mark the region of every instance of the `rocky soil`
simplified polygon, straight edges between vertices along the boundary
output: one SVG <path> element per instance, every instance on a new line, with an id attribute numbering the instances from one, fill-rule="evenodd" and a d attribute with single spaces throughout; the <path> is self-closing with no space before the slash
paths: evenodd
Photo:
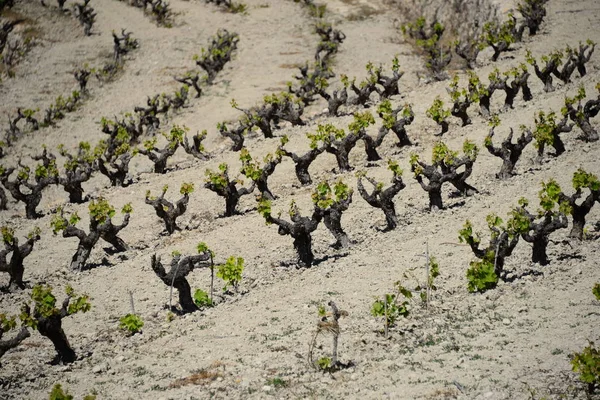
<path id="1" fill-rule="evenodd" d="M 15 69 L 16 76 L 0 82 L 0 125 L 19 107 L 44 109 L 58 97 L 77 88 L 71 72 L 80 65 L 100 66 L 112 57 L 112 30 L 128 29 L 141 45 L 127 57 L 124 70 L 113 83 L 90 82 L 90 98 L 54 126 L 36 131 L 9 148 L 1 164 L 36 163 L 28 157 L 40 153 L 42 147 L 75 149 L 79 141 L 97 142 L 103 138 L 98 121 L 130 112 L 152 94 L 173 92 L 179 85 L 172 78 L 195 68 L 192 58 L 221 27 L 240 34 L 237 54 L 200 98 L 169 118 L 168 123 L 188 126 L 191 134 L 208 129 L 206 147 L 213 157 L 207 161 L 196 160 L 179 149 L 169 162 L 167 174 L 155 174 L 147 158 L 139 155 L 131 161 L 132 186 L 115 188 L 99 173 L 83 187 L 92 198 L 104 197 L 118 209 L 131 201 L 134 211 L 129 225 L 120 235 L 132 249 L 115 255 L 98 244 L 81 274 L 68 268 L 78 241 L 53 234 L 49 223 L 58 205 L 83 217 L 81 226 L 87 226 L 87 204 L 69 204 L 67 194 L 58 186 L 46 189 L 39 209 L 45 216 L 35 220 L 25 219 L 24 206 L 11 200 L 7 211 L 0 211 L 0 225 L 11 225 L 19 238 L 39 225 L 42 238 L 26 261 L 26 281 L 51 285 L 61 302 L 66 284 L 91 297 L 92 310 L 64 319 L 64 329 L 79 358 L 70 365 L 49 365 L 55 353 L 51 343 L 35 331 L 22 345 L 3 356 L 0 371 L 0 399 L 44 399 L 57 382 L 78 399 L 93 392 L 100 399 L 294 399 L 298 398 L 425 399 L 586 399 L 585 387 L 571 370 L 570 355 L 593 341 L 600 343 L 600 304 L 590 290 L 600 279 L 600 208 L 597 204 L 588 217 L 588 239 L 580 242 L 567 237 L 568 228 L 555 233 L 549 246 L 550 266 L 531 264 L 531 246 L 522 240 L 505 265 L 515 279 L 483 294 L 468 294 L 465 272 L 474 256 L 468 247 L 458 242 L 458 232 L 468 218 L 478 231 L 486 232 L 485 216 L 492 212 L 504 217 L 522 196 L 535 204 L 542 182 L 553 178 L 570 194 L 572 174 L 580 167 L 600 177 L 600 142 L 586 143 L 578 139 L 579 129 L 564 135 L 567 153 L 538 162 L 533 144 L 527 147 L 517 167 L 517 175 L 504 182 L 495 178 L 502 162 L 482 148 L 488 122 L 471 108 L 473 124 L 462 128 L 454 117 L 444 141 L 457 151 L 468 138 L 482 147 L 469 182 L 480 192 L 464 199 L 444 190 L 445 210 L 429 212 L 427 195 L 410 173 L 409 157 L 412 152 L 429 161 L 439 128 L 425 114 L 437 94 L 447 101 L 446 82 L 429 82 L 421 58 L 396 28 L 403 17 L 398 1 L 328 0 L 326 18 L 348 36 L 335 57 L 333 87 L 341 87 L 340 74 L 364 78 L 368 61 L 389 69 L 396 53 L 405 74 L 400 81 L 400 94 L 392 99 L 393 105 L 412 103 L 416 119 L 407 132 L 417 145 L 398 149 L 391 133 L 379 150 L 384 159 L 396 159 L 404 171 L 405 188 L 396 199 L 399 227 L 384 233 L 385 217 L 356 194 L 341 222 L 355 244 L 345 251 L 332 248 L 333 237 L 322 224 L 313 235 L 315 255 L 323 261 L 305 270 L 287 266 L 296 256 L 289 236 L 282 236 L 257 213 L 254 196 L 242 197 L 239 215 L 224 218 L 224 200 L 203 187 L 205 171 L 227 161 L 234 176 L 241 164 L 228 139 L 219 136 L 216 124 L 239 119 L 241 113 L 229 106 L 232 98 L 244 109 L 259 103 L 264 95 L 283 90 L 305 60 L 312 60 L 319 39 L 313 30 L 314 20 L 300 3 L 286 0 L 247 0 L 248 14 L 231 14 L 201 0 L 171 0 L 175 20 L 171 28 L 158 27 L 143 11 L 117 0 L 91 0 L 98 15 L 92 36 L 86 37 L 73 15 L 60 12 L 53 2 L 44 8 L 38 2 L 18 1 L 10 15 L 25 16 L 38 33 L 36 44 Z M 151 270 L 150 258 L 154 253 L 169 261 L 174 250 L 193 255 L 200 241 L 208 243 L 220 264 L 231 255 L 244 257 L 245 265 L 240 293 L 226 297 L 217 306 L 168 320 L 168 289 Z M 600 43 L 600 5 L 594 0 L 549 0 L 547 17 L 538 36 L 524 39 L 493 64 L 489 48 L 481 52 L 476 72 L 484 79 L 496 67 L 503 71 L 524 62 L 527 48 L 537 57 L 589 38 Z M 588 65 L 588 75 L 565 85 L 555 80 L 556 92 L 546 93 L 536 76 L 529 78 L 534 100 L 525 103 L 519 96 L 514 108 L 502 113 L 503 95 L 493 96 L 492 109 L 503 121 L 496 134 L 498 140 L 523 124 L 531 127 L 537 110 L 560 112 L 565 96 L 574 96 L 582 84 L 591 98 L 600 79 L 600 54 L 596 53 Z M 369 313 L 374 299 L 392 291 L 397 280 L 412 288 L 425 276 L 425 249 L 439 261 L 440 273 L 429 309 L 413 298 L 410 317 L 399 320 L 386 340 L 381 333 L 383 322 Z M 333 301 L 349 315 L 340 321 L 339 359 L 353 366 L 332 374 L 319 372 L 307 363 L 309 346 L 319 321 L 317 306 Z M 324 100 L 305 109 L 306 126 L 292 127 L 284 122 L 272 140 L 253 133 L 246 141 L 249 152 L 258 158 L 277 149 L 280 136 L 289 135 L 288 149 L 308 150 L 306 135 L 325 122 L 346 128 L 357 108 L 344 108 L 346 116 L 328 118 Z M 178 222 L 182 230 L 168 236 L 152 208 L 143 201 L 147 190 L 157 193 L 168 183 L 171 200 L 182 182 L 195 183 L 187 212 Z M 290 159 L 284 159 L 268 182 L 277 197 L 272 210 L 286 216 L 292 198 L 306 216 L 310 213 L 312 186 L 299 188 Z M 355 173 L 337 173 L 334 156 L 324 153 L 310 168 L 313 181 L 342 179 L 356 190 Z M 352 166 L 385 183 L 392 177 L 385 161 L 368 164 L 360 142 L 350 155 Z M 120 317 L 130 312 L 130 291 L 144 324 L 142 333 L 127 337 L 118 327 Z M 16 314 L 32 290 L 0 294 L 0 313 Z M 204 269 L 188 275 L 192 288 L 209 289 L 210 276 Z M 330 354 L 331 336 L 320 336 L 315 351 L 319 357 Z M 498 18 L 505 18 L 512 2 L 495 2 Z M 451 72 L 466 76 L 456 56 Z M 0 287 L 8 283 L 8 274 L 0 274 Z M 367 131 L 374 136 L 382 119 Z M 591 122 L 600 129 L 599 117 Z"/>

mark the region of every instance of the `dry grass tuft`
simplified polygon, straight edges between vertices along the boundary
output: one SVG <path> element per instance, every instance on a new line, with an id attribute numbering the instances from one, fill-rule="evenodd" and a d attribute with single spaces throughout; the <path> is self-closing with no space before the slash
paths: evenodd
<path id="1" fill-rule="evenodd" d="M 205 385 L 215 380 L 219 377 L 222 377 L 222 373 L 219 371 L 214 371 L 207 369 L 202 369 L 193 373 L 189 376 L 184 378 L 178 379 L 169 385 L 170 388 L 178 388 L 189 385 Z"/>

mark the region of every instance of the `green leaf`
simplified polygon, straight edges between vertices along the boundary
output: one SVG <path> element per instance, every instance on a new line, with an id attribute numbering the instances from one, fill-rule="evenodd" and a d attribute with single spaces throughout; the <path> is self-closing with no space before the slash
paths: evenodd
<path id="1" fill-rule="evenodd" d="M 213 304 L 210 298 L 209 294 L 201 289 L 197 289 L 194 294 L 193 299 L 194 297 L 194 302 L 199 308 L 208 307 L 212 306 Z"/>
<path id="2" fill-rule="evenodd" d="M 120 318 L 119 322 L 119 328 L 125 331 L 131 335 L 141 332 L 141 330 L 144 325 L 143 320 L 138 316 L 130 313 Z"/>
<path id="3" fill-rule="evenodd" d="M 469 292 L 483 292 L 495 288 L 499 279 L 495 272 L 493 263 L 486 260 L 479 261 L 472 261 L 466 274 L 468 282 L 468 287 Z"/>
<path id="4" fill-rule="evenodd" d="M 230 285 L 237 289 L 238 286 L 242 279 L 242 274 L 244 267 L 244 259 L 240 257 L 229 256 L 225 264 L 218 265 L 216 275 L 218 277 L 226 282 L 226 284 L 223 289 L 225 292 Z"/>

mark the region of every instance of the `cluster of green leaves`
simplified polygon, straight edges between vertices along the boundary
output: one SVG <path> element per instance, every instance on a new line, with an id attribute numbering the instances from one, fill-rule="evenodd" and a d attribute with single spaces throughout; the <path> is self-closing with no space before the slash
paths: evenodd
<path id="1" fill-rule="evenodd" d="M 455 165 L 459 157 L 459 153 L 450 149 L 444 142 L 440 141 L 434 145 L 432 152 L 432 163 L 435 165 L 444 164 L 448 166 Z M 465 140 L 463 144 L 463 154 L 472 160 L 475 160 L 478 154 L 478 148 L 473 142 L 469 140 Z M 411 165 L 413 162 L 411 160 Z"/>
<path id="2" fill-rule="evenodd" d="M 45 318 L 60 315 L 60 309 L 56 307 L 56 297 L 53 295 L 51 286 L 37 285 L 32 288 L 31 299 L 33 300 L 36 313 Z M 68 297 L 71 299 L 67 308 L 67 315 L 71 315 L 80 312 L 85 313 L 91 309 L 91 304 L 89 301 L 89 296 L 85 294 L 77 296 L 72 286 L 67 286 L 65 291 Z M 23 325 L 37 330 L 37 320 L 32 316 L 23 307 L 20 317 Z"/>
<path id="3" fill-rule="evenodd" d="M 10 317 L 3 313 L 0 313 L 0 331 L 4 333 L 5 333 L 15 328 L 16 328 L 17 323 L 16 322 L 16 316 L 10 316 Z"/>
<path id="4" fill-rule="evenodd" d="M 444 103 L 439 96 L 437 96 L 431 106 L 426 112 L 427 117 L 433 119 L 436 123 L 440 124 L 446 121 L 451 114 L 450 110 L 444 108 Z"/>
<path id="5" fill-rule="evenodd" d="M 561 66 L 564 55 L 563 52 L 559 50 L 556 50 L 550 54 L 544 55 L 541 58 L 542 62 L 546 64 L 550 62 L 554 62 L 557 66 Z M 525 58 L 527 63 L 533 66 L 535 66 L 537 63 L 530 50 L 526 50 L 526 56 Z"/>
<path id="6" fill-rule="evenodd" d="M 257 181 L 262 175 L 262 169 L 259 163 L 253 159 L 247 148 L 243 147 L 240 153 L 240 160 L 242 163 L 242 167 L 240 171 L 242 174 L 253 181 Z M 274 155 L 268 154 L 265 158 L 265 163 L 270 161 Z"/>
<path id="7" fill-rule="evenodd" d="M 430 54 L 436 52 L 439 47 L 439 43 L 441 36 L 436 33 L 430 37 L 426 39 L 420 39 L 416 40 L 416 45 L 422 48 L 426 53 Z M 437 26 L 443 26 L 439 23 L 436 23 Z M 430 67 L 430 65 L 427 66 Z"/>
<path id="8" fill-rule="evenodd" d="M 453 102 L 458 102 L 462 101 L 467 100 L 471 97 L 469 93 L 466 88 L 459 88 L 459 77 L 456 73 L 449 84 L 448 92 Z"/>
<path id="9" fill-rule="evenodd" d="M 318 184 L 311 196 L 314 204 L 321 209 L 327 209 L 333 205 L 347 199 L 352 192 L 352 189 L 350 188 L 340 179 L 332 187 L 327 181 L 323 181 Z"/>
<path id="10" fill-rule="evenodd" d="M 135 314 L 130 313 L 120 318 L 119 322 L 119 328 L 125 331 L 131 335 L 141 332 L 142 327 L 144 326 L 144 322 L 140 317 Z"/>
<path id="11" fill-rule="evenodd" d="M 66 113 L 69 112 L 74 111 L 81 100 L 81 93 L 75 89 L 69 96 L 65 97 L 60 95 L 56 98 L 54 103 L 50 105 L 46 111 L 46 116 L 41 123 L 40 126 L 45 127 L 49 126 L 54 120 L 59 120 L 64 118 Z"/>
<path id="12" fill-rule="evenodd" d="M 36 166 L 34 175 L 36 179 L 40 179 L 52 177 L 57 177 L 59 174 L 56 164 L 56 160 L 52 159 L 47 167 L 43 164 L 39 164 Z M 31 170 L 28 166 L 23 166 L 18 172 L 17 178 L 23 181 L 27 181 L 30 177 Z"/>
<path id="13" fill-rule="evenodd" d="M 184 183 L 186 182 L 182 183 L 180 190 L 180 194 L 184 195 L 188 195 L 192 193 L 194 190 L 194 184 L 192 183 Z"/>
<path id="14" fill-rule="evenodd" d="M 560 202 L 560 193 L 562 193 L 561 189 L 557 182 L 553 179 L 552 179 L 547 182 L 542 182 L 542 188 L 539 193 L 540 205 L 541 208 L 538 211 L 538 216 L 550 215 L 555 213 L 570 214 L 571 212 L 571 207 L 568 202 Z"/>
<path id="15" fill-rule="evenodd" d="M 342 139 L 346 136 L 346 132 L 342 128 L 337 128 L 331 124 L 327 124 L 323 125 L 319 124 L 316 133 L 307 133 L 307 137 L 310 141 L 310 148 L 315 150 L 318 146 L 318 142 L 330 143 L 336 140 Z"/>
<path id="16" fill-rule="evenodd" d="M 437 286 L 435 284 L 435 279 L 440 275 L 439 268 L 439 264 L 434 256 L 429 257 L 429 274 L 427 278 L 427 286 L 432 290 L 437 290 Z M 426 287 L 425 288 L 418 286 L 415 290 L 420 292 L 421 301 L 426 302 L 428 301 Z"/>
<path id="17" fill-rule="evenodd" d="M 565 117 L 568 113 L 568 106 L 572 106 L 576 103 L 580 102 L 585 99 L 586 95 L 586 93 L 585 89 L 583 85 L 581 85 L 578 90 L 578 94 L 571 98 L 565 96 L 565 105 L 561 110 L 561 114 Z M 577 118 L 583 118 L 583 110 L 578 110 L 577 114 Z"/>
<path id="18" fill-rule="evenodd" d="M 199 308 L 207 307 L 211 307 L 213 304 L 212 300 L 210 298 L 209 294 L 205 291 L 201 289 L 196 289 L 196 290 L 193 296 L 194 302 Z"/>
<path id="19" fill-rule="evenodd" d="M 14 239 L 14 229 L 8 226 L 3 226 L 0 228 L 1 236 L 2 234 L 2 239 L 5 244 L 9 244 L 13 243 Z"/>
<path id="20" fill-rule="evenodd" d="M 201 289 L 196 289 L 193 296 L 194 302 L 199 308 L 208 307 L 213 307 L 213 302 L 211 296 L 209 293 Z M 213 269 L 212 260 L 215 254 L 208 246 L 205 242 L 199 242 L 197 246 L 197 252 L 200 254 L 208 253 L 211 258 L 211 274 Z"/>
<path id="21" fill-rule="evenodd" d="M 362 129 L 366 129 L 369 126 L 375 124 L 375 120 L 373 116 L 369 111 L 366 111 L 362 113 L 355 113 L 353 122 L 348 125 L 348 130 L 353 133 L 358 134 Z"/>
<path id="22" fill-rule="evenodd" d="M 526 64 L 524 63 L 520 63 L 519 66 L 511 68 L 508 70 L 503 72 L 503 74 L 507 77 L 511 77 L 516 78 L 522 75 L 523 74 L 528 72 L 528 68 Z"/>
<path id="23" fill-rule="evenodd" d="M 115 214 L 115 209 L 105 198 L 100 198 L 91 202 L 88 207 L 90 218 L 101 224 L 112 218 Z M 55 234 L 66 229 L 69 225 L 74 226 L 81 220 L 76 211 L 70 215 L 68 220 L 63 217 L 63 212 L 62 208 L 59 208 L 51 220 L 50 224 Z M 127 203 L 123 207 L 121 211 L 124 214 L 130 214 L 133 210 L 131 203 Z"/>
<path id="24" fill-rule="evenodd" d="M 557 127 L 556 122 L 556 112 L 549 112 L 547 115 L 544 111 L 539 111 L 535 117 L 535 129 L 533 135 L 536 140 L 535 146 L 539 148 L 539 146 L 543 144 L 552 145 L 554 142 L 554 137 L 552 133 Z"/>
<path id="25" fill-rule="evenodd" d="M 168 142 L 168 147 L 171 149 L 182 143 L 185 135 L 189 130 L 189 128 L 185 126 L 179 127 L 181 126 L 174 125 L 168 134 L 163 132 L 162 136 L 166 138 Z M 148 140 L 143 143 L 144 147 L 147 151 L 152 151 L 155 147 L 157 143 L 158 139 L 155 135 L 152 139 Z"/>
<path id="26" fill-rule="evenodd" d="M 483 84 L 477 74 L 470 70 L 467 71 L 468 77 L 468 88 L 473 102 L 479 102 L 481 97 L 488 96 L 489 92 L 488 88 Z"/>
<path id="27" fill-rule="evenodd" d="M 223 190 L 227 187 L 228 183 L 228 177 L 227 175 L 229 166 L 225 163 L 222 163 L 218 166 L 219 172 L 213 171 L 208 168 L 205 172 L 206 178 L 206 182 L 211 184 L 215 186 L 219 190 Z"/>
<path id="28" fill-rule="evenodd" d="M 73 396 L 68 393 L 68 391 L 63 390 L 62 385 L 57 383 L 53 387 L 49 395 L 49 400 L 73 400 L 74 398 Z M 93 395 L 87 395 L 83 397 L 83 400 L 95 400 L 97 396 Z"/>
<path id="29" fill-rule="evenodd" d="M 401 177 L 403 173 L 403 170 L 402 170 L 397 162 L 391 159 L 388 159 L 388 169 L 393 173 L 394 177 Z"/>
<path id="30" fill-rule="evenodd" d="M 344 86 L 346 88 L 350 87 L 350 86 L 355 84 L 356 78 L 353 78 L 352 81 L 350 81 L 348 76 L 344 74 L 341 74 L 340 76 L 340 80 L 341 82 Z"/>
<path id="31" fill-rule="evenodd" d="M 600 350 L 594 346 L 594 342 L 590 342 L 588 346 L 584 348 L 581 353 L 575 353 L 571 362 L 572 367 L 574 372 L 579 372 L 581 380 L 589 385 L 589 392 L 592 393 L 596 387 L 600 386 Z"/>
<path id="32" fill-rule="evenodd" d="M 267 226 L 269 223 L 268 219 L 271 217 L 271 201 L 266 199 L 261 196 L 259 199 L 257 206 L 257 210 L 259 214 L 265 218 Z"/>
<path id="33" fill-rule="evenodd" d="M 98 158 L 99 154 L 92 150 L 91 145 L 87 142 L 81 141 L 78 146 L 78 153 L 74 156 L 66 159 L 64 166 L 65 170 L 70 171 L 74 171 L 80 166 L 84 164 L 93 164 L 96 159 Z M 64 157 L 66 157 L 68 153 L 64 146 L 61 143 L 58 147 L 59 153 Z"/>
<path id="34" fill-rule="evenodd" d="M 317 368 L 324 371 L 329 371 L 332 366 L 332 359 L 329 357 L 325 356 L 320 358 L 316 361 Z"/>
<path id="35" fill-rule="evenodd" d="M 398 318 L 403 317 L 408 317 L 409 313 L 409 301 L 413 296 L 412 291 L 402 286 L 400 282 L 396 282 L 397 293 L 393 294 L 386 294 L 381 298 L 376 299 L 371 308 L 371 314 L 376 317 L 384 317 L 386 321 L 386 326 L 393 326 Z"/>
<path id="36" fill-rule="evenodd" d="M 286 92 L 280 92 L 278 93 L 274 93 L 267 95 L 263 96 L 263 101 L 265 104 L 276 105 L 282 105 L 290 103 L 302 104 L 301 100 L 295 97 L 292 93 Z"/>
<path id="37" fill-rule="evenodd" d="M 212 38 L 209 49 L 202 48 L 200 55 L 196 54 L 193 56 L 193 60 L 198 62 L 217 61 L 225 61 L 236 48 L 239 37 L 238 33 L 230 33 L 225 30 L 218 30 L 216 37 Z"/>
<path id="38" fill-rule="evenodd" d="M 132 149 L 131 144 L 132 139 L 131 135 L 127 132 L 126 128 L 119 123 L 117 129 L 117 133 L 112 139 L 111 137 L 111 142 L 115 145 L 116 149 L 114 151 L 113 156 L 117 157 L 131 151 L 132 155 L 134 156 L 138 154 L 138 149 L 136 148 Z M 103 154 L 108 150 L 109 144 L 106 140 L 101 140 L 97 145 L 94 151 L 95 155 L 99 157 L 99 156 Z M 107 121 L 108 124 L 112 123 L 115 124 L 115 122 L 109 120 L 105 120 L 103 117 L 103 121 Z"/>
<path id="39" fill-rule="evenodd" d="M 233 286 L 236 291 L 242 279 L 242 274 L 244 267 L 244 259 L 241 257 L 230 256 L 227 260 L 225 264 L 217 265 L 217 276 L 226 282 L 226 284 L 222 290 L 226 292 L 229 286 Z"/>
<path id="40" fill-rule="evenodd" d="M 383 120 L 383 124 L 386 128 L 390 129 L 395 125 L 396 119 L 393 114 L 393 109 L 391 103 L 389 99 L 385 99 L 379 103 L 377 108 L 377 112 Z M 406 103 L 403 108 L 400 114 L 402 118 L 408 118 L 413 115 L 412 104 Z"/>
<path id="41" fill-rule="evenodd" d="M 101 198 L 95 201 L 92 201 L 88 207 L 89 211 L 89 214 L 91 218 L 99 223 L 104 223 L 108 219 L 113 217 L 115 213 L 115 210 L 113 206 L 109 204 L 107 200 L 103 198 Z"/>
<path id="42" fill-rule="evenodd" d="M 508 46 L 516 41 L 516 40 L 513 34 L 516 25 L 516 21 L 510 13 L 508 19 L 500 25 L 495 21 L 491 21 L 484 24 L 483 28 L 483 32 L 480 38 L 481 43 L 479 48 L 483 50 L 486 46 L 494 44 L 494 45 L 505 42 Z"/>
<path id="43" fill-rule="evenodd" d="M 592 292 L 595 297 L 599 302 L 600 300 L 600 283 L 595 283 L 595 284 L 592 289 Z"/>
<path id="44" fill-rule="evenodd" d="M 467 270 L 466 275 L 468 283 L 467 288 L 469 292 L 483 292 L 495 288 L 498 282 L 499 278 L 495 271 L 494 261 L 489 259 L 494 257 L 490 251 L 490 255 L 481 260 L 475 260 L 471 261 L 470 266 Z"/>

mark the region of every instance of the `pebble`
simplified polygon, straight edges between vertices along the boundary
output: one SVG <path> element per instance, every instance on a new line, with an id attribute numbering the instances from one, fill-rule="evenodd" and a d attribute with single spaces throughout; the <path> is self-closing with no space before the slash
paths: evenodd
<path id="1" fill-rule="evenodd" d="M 264 385 L 266 386 L 263 386 L 262 391 L 265 392 L 270 392 L 272 389 L 272 387 L 268 385 Z"/>
<path id="2" fill-rule="evenodd" d="M 105 366 L 101 364 L 102 365 L 96 365 L 92 370 L 93 373 L 98 374 L 102 372 L 103 372 Z"/>
<path id="3" fill-rule="evenodd" d="M 505 318 L 506 319 L 502 319 L 504 320 L 502 321 L 504 325 L 510 325 L 511 321 L 509 319 Z"/>

